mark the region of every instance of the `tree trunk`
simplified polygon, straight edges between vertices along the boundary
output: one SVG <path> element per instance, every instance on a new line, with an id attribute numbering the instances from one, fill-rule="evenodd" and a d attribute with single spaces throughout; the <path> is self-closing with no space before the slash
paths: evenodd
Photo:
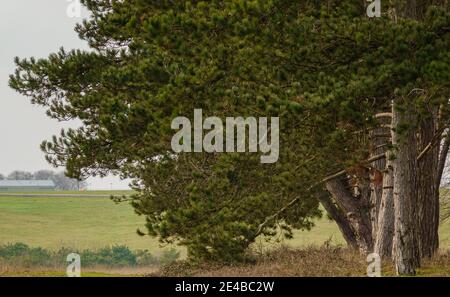
<path id="1" fill-rule="evenodd" d="M 372 236 L 375 240 L 377 234 L 378 224 L 378 218 L 381 204 L 383 189 L 383 172 L 386 166 L 386 159 L 381 159 L 372 163 L 371 176 L 371 181 L 370 185 L 371 189 L 370 198 L 370 216 L 372 224 Z M 385 137 L 380 137 L 377 135 L 383 135 L 389 133 L 389 128 L 379 127 L 381 128 L 374 129 L 371 134 L 371 142 L 373 147 L 371 150 L 372 156 L 381 154 L 386 152 L 385 146 L 388 142 Z"/>
<path id="2" fill-rule="evenodd" d="M 330 197 L 328 193 L 324 193 L 317 196 L 319 201 L 325 209 L 330 217 L 335 221 L 348 245 L 349 246 L 354 249 L 358 249 L 358 244 L 356 239 L 356 235 L 345 215 L 333 202 Z"/>
<path id="3" fill-rule="evenodd" d="M 394 194 L 395 226 L 394 241 L 395 263 L 397 274 L 403 274 L 414 275 L 416 268 L 420 266 L 419 232 L 417 223 L 415 207 L 417 204 L 417 182 L 416 178 L 417 166 L 416 151 L 417 143 L 415 132 L 411 126 L 416 122 L 416 116 L 412 107 L 408 104 L 407 108 L 402 110 L 397 98 L 393 105 L 393 117 L 392 124 L 395 130 L 392 134 L 392 140 L 396 150 L 396 155 L 393 162 L 394 174 Z"/>
<path id="4" fill-rule="evenodd" d="M 372 163 L 371 186 L 371 194 L 370 199 L 371 207 L 370 216 L 372 224 L 372 237 L 374 241 L 374 252 L 378 253 L 381 257 L 390 256 L 392 247 L 392 240 L 393 232 L 389 232 L 393 228 L 393 222 L 392 179 L 392 167 L 388 173 L 386 166 L 388 161 L 385 159 L 381 159 Z M 371 151 L 372 156 L 386 153 L 388 145 L 391 144 L 391 138 L 384 135 L 390 135 L 391 118 L 390 113 L 381 113 L 376 116 L 380 126 L 370 133 L 372 146 Z M 392 221 L 388 220 L 392 225 L 385 226 L 386 220 L 390 219 L 390 216 L 385 217 L 392 212 Z"/>
<path id="5" fill-rule="evenodd" d="M 423 257 L 433 257 L 439 246 L 439 237 L 438 233 L 439 221 L 439 188 L 435 186 L 439 177 L 437 172 L 439 155 L 439 145 L 436 145 L 426 153 L 418 162 L 418 212 L 418 217 L 420 229 L 420 249 Z M 436 121 L 437 115 L 437 111 L 432 111 L 430 117 L 422 120 L 419 127 L 418 147 L 420 152 L 424 150 L 426 146 L 432 142 L 437 130 L 437 125 Z"/>
<path id="6" fill-rule="evenodd" d="M 361 253 L 367 254 L 372 250 L 373 246 L 371 228 L 371 224 L 365 199 L 363 197 L 359 199 L 353 196 L 345 179 L 341 178 L 336 178 L 326 183 L 326 188 L 335 199 L 339 207 L 345 214 L 348 221 L 356 236 L 357 245 Z"/>
<path id="7" fill-rule="evenodd" d="M 390 258 L 393 256 L 392 252 L 394 232 L 394 204 L 393 195 L 394 179 L 392 162 L 390 154 L 388 154 L 386 168 L 383 175 L 383 187 L 381 203 L 377 222 L 378 224 L 374 247 L 374 252 L 383 258 Z"/>

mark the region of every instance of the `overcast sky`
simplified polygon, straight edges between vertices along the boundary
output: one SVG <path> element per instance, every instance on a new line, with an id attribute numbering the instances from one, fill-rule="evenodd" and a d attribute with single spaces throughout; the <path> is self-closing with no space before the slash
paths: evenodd
<path id="1" fill-rule="evenodd" d="M 5 175 L 14 170 L 36 171 L 42 169 L 53 169 L 45 160 L 44 155 L 40 150 L 39 146 L 41 142 L 55 134 L 59 134 L 61 128 L 70 126 L 74 127 L 77 123 L 67 123 L 63 124 L 46 117 L 44 109 L 30 104 L 29 99 L 20 95 L 8 87 L 9 75 L 13 73 L 15 69 L 13 60 L 16 55 L 22 58 L 29 57 L 47 57 L 50 53 L 55 52 L 62 46 L 69 50 L 75 48 L 87 49 L 87 45 L 79 39 L 74 29 L 75 24 L 82 21 L 82 18 L 70 17 L 67 12 L 69 6 L 74 0 L 10 0 L 1 2 L 0 19 L 0 130 L 0 173 Z M 90 189 L 120 189 L 127 188 L 128 182 L 112 177 L 104 179 L 88 179 Z M 86 17 L 86 12 L 82 11 L 82 16 Z"/>

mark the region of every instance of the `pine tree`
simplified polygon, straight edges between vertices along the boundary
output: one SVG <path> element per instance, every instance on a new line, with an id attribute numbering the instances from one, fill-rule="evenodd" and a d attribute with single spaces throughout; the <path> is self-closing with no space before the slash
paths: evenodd
<path id="1" fill-rule="evenodd" d="M 385 175 L 384 169 L 371 163 L 385 159 L 386 152 L 393 152 L 389 134 L 379 155 L 375 153 L 373 131 L 386 128 L 377 115 L 391 112 L 391 102 L 397 98 L 414 98 L 412 105 L 417 115 L 410 124 L 413 128 L 427 121 L 431 110 L 439 109 L 439 127 L 447 127 L 449 67 L 449 14 L 445 9 L 430 7 L 427 14 L 416 20 L 399 17 L 394 23 L 388 16 L 377 19 L 367 19 L 365 1 L 291 1 L 283 0 L 166 2 L 137 0 L 123 1 L 82 0 L 93 17 L 76 28 L 81 38 L 89 43 L 91 51 L 67 51 L 63 49 L 45 59 L 16 59 L 17 70 L 10 80 L 11 87 L 31 98 L 32 102 L 46 107 L 48 116 L 59 120 L 80 119 L 84 126 L 76 130 L 62 131 L 61 135 L 43 143 L 42 148 L 53 165 L 66 166 L 70 175 L 77 178 L 114 172 L 133 179 L 137 193 L 131 200 L 136 212 L 147 219 L 146 233 L 158 236 L 164 242 L 176 241 L 187 246 L 193 258 L 231 261 L 243 259 L 246 250 L 258 235 L 272 236 L 281 231 L 290 238 L 293 228 L 311 229 L 314 218 L 320 215 L 319 201 L 338 225 L 348 243 L 365 253 L 373 251 L 380 230 L 373 218 L 379 218 L 383 197 L 370 194 L 372 189 L 380 191 L 380 179 L 372 177 Z M 192 117 L 194 108 L 202 108 L 205 116 L 280 116 L 280 158 L 276 164 L 260 164 L 258 153 L 217 154 L 185 153 L 174 155 L 170 146 L 172 136 L 171 121 L 176 116 Z M 418 149 L 426 142 L 427 136 L 419 138 Z M 431 184 L 429 180 L 418 178 L 419 183 Z"/>

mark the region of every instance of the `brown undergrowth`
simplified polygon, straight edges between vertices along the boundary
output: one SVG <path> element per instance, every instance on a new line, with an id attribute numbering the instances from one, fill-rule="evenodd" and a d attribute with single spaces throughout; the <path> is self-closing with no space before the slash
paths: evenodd
<path id="1" fill-rule="evenodd" d="M 310 247 L 302 249 L 292 249 L 284 247 L 266 253 L 262 255 L 257 255 L 253 257 L 253 261 L 243 264 L 237 264 L 199 263 L 195 264 L 187 261 L 178 261 L 164 267 L 157 273 L 150 276 L 203 276 L 207 277 L 222 276 L 235 276 L 239 277 L 258 276 L 262 277 L 277 276 L 285 277 L 289 276 L 310 277 L 316 276 L 323 277 L 361 277 L 367 275 L 367 266 L 366 257 L 355 251 L 340 247 L 325 247 Z M 450 252 L 442 252 L 433 259 L 424 259 L 422 266 L 418 271 L 417 276 L 450 276 Z M 393 266 L 390 261 L 382 261 L 382 276 L 395 276 L 395 271 Z"/>

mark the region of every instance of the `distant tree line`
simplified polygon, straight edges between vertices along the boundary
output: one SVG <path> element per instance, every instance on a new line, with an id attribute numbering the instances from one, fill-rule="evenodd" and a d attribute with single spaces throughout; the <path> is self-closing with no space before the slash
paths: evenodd
<path id="1" fill-rule="evenodd" d="M 17 170 L 12 172 L 6 176 L 0 174 L 0 180 L 52 180 L 55 184 L 57 190 L 72 190 L 87 189 L 87 182 L 67 177 L 64 172 L 57 172 L 50 170 L 40 170 L 33 173 L 25 171 L 19 171 Z"/>

